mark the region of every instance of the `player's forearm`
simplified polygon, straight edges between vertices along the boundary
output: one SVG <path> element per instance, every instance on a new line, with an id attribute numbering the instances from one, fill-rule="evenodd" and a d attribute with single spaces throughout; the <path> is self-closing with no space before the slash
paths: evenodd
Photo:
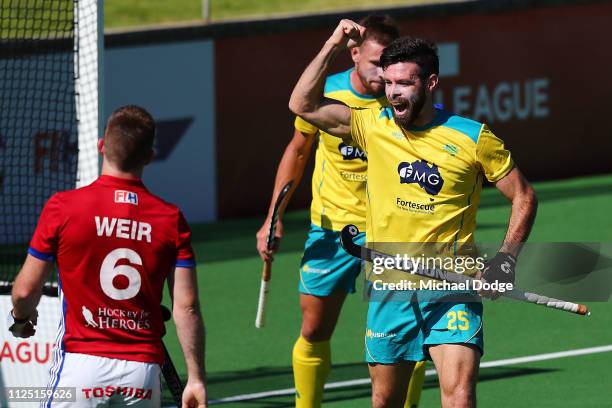
<path id="1" fill-rule="evenodd" d="M 301 75 L 292 93 L 289 104 L 290 110 L 307 120 L 309 120 L 323 100 L 323 93 L 325 80 L 330 68 L 331 64 L 335 58 L 345 47 L 328 40 L 321 50 Z"/>
<path id="2" fill-rule="evenodd" d="M 173 315 L 175 322 L 177 334 L 184 355 L 189 379 L 205 382 L 205 333 L 203 321 L 199 308 L 199 304 L 188 306 L 174 307 Z"/>
<path id="3" fill-rule="evenodd" d="M 12 292 L 13 316 L 18 319 L 22 319 L 27 318 L 33 315 L 39 302 L 42 292 L 41 290 L 29 292 L 24 292 L 19 289 L 16 292 L 15 287 Z"/>
<path id="4" fill-rule="evenodd" d="M 287 194 L 287 198 L 283 200 L 279 212 L 281 218 L 284 213 L 285 208 L 295 190 L 299 184 L 303 175 L 305 167 L 309 159 L 312 143 L 312 135 L 305 136 L 307 138 L 306 142 L 297 146 L 292 141 L 286 148 L 278 167 L 275 180 L 274 190 L 267 217 L 270 218 L 273 212 L 274 204 L 276 201 L 276 197 L 280 194 L 281 190 L 289 181 L 293 181 L 292 187 Z"/>
<path id="5" fill-rule="evenodd" d="M 33 315 L 42 295 L 42 288 L 52 268 L 52 263 L 40 260 L 28 255 L 24 264 L 21 270 L 17 276 L 13 285 L 12 293 L 13 313 L 14 317 L 21 319 L 29 317 Z"/>
<path id="6" fill-rule="evenodd" d="M 535 220 L 537 209 L 537 198 L 533 189 L 528 185 L 516 193 L 512 199 L 512 208 L 508 228 L 500 251 L 509 253 L 516 257 L 519 253 L 523 244 L 528 238 Z"/>
<path id="7" fill-rule="evenodd" d="M 197 273 L 195 269 L 178 267 L 174 271 L 172 292 L 174 301 L 173 306 L 173 316 L 175 323 L 178 337 L 185 359 L 189 378 L 192 380 L 200 381 L 205 381 L 205 365 L 204 361 L 205 339 L 205 334 L 203 320 L 201 314 L 198 293 Z"/>

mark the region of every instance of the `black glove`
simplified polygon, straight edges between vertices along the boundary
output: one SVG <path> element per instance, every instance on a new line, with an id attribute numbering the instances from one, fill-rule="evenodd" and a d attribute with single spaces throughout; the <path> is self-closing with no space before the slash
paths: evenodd
<path id="1" fill-rule="evenodd" d="M 31 317 L 20 319 L 15 318 L 12 309 L 7 317 L 7 325 L 9 330 L 13 335 L 14 337 L 23 338 L 28 338 L 34 335 L 36 331 L 38 313 L 36 309 Z"/>
<path id="2" fill-rule="evenodd" d="M 491 283 L 497 281 L 500 283 L 514 283 L 515 279 L 515 274 L 516 258 L 511 254 L 504 252 L 498 252 L 494 258 L 487 262 L 483 271 L 482 277 L 486 282 Z M 500 293 L 491 294 L 491 298 L 495 299 L 501 295 Z"/>

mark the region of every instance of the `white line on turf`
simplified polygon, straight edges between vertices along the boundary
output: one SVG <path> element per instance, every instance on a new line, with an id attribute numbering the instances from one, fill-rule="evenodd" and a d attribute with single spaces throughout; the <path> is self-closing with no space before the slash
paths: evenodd
<path id="1" fill-rule="evenodd" d="M 483 362 L 480 365 L 481 368 L 488 368 L 512 365 L 540 361 L 583 355 L 607 352 L 612 352 L 612 344 L 609 345 L 571 350 L 559 352 L 548 353 L 514 358 Z M 218 404 L 259 399 L 263 398 L 294 395 L 295 391 L 294 387 L 285 389 L 255 393 L 239 395 L 209 401 L 209 404 Z M 325 385 L 325 389 L 335 389 L 370 384 L 371 380 L 369 378 L 359 379 L 329 383 Z M 435 369 L 426 370 L 426 376 L 431 376 L 436 374 Z"/>

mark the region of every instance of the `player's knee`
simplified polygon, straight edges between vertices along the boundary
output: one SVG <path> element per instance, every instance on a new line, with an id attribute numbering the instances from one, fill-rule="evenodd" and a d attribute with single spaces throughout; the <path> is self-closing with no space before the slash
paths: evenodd
<path id="1" fill-rule="evenodd" d="M 397 393 L 393 393 L 389 390 L 384 390 L 378 391 L 374 390 L 372 394 L 372 408 L 384 408 L 399 407 L 403 406 L 404 402 L 404 396 Z"/>
<path id="2" fill-rule="evenodd" d="M 315 342 L 328 341 L 331 337 L 331 333 L 324 327 L 316 322 L 304 322 L 302 326 L 302 335 L 307 341 L 311 342 Z"/>
<path id="3" fill-rule="evenodd" d="M 319 314 L 313 313 L 304 313 L 303 318 L 301 332 L 302 336 L 309 342 L 316 342 L 329 341 L 333 332 L 333 326 L 330 326 L 324 317 Z"/>
<path id="4" fill-rule="evenodd" d="M 441 385 L 442 398 L 445 403 L 443 404 L 444 408 L 466 408 L 475 407 L 475 394 L 473 385 L 466 381 L 458 381 L 451 384 L 447 384 Z"/>

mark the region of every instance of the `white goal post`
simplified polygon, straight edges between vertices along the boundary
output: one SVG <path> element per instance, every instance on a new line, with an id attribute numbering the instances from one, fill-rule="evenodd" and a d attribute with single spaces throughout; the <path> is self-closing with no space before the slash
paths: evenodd
<path id="1" fill-rule="evenodd" d="M 5 138 L 1 144 L 6 161 L 0 161 L 3 182 L 0 186 L 0 191 L 4 196 L 2 204 L 10 204 L 15 208 L 21 208 L 24 215 L 17 217 L 7 209 L 10 205 L 0 205 L 0 247 L 14 259 L 25 256 L 24 250 L 43 203 L 57 190 L 84 186 L 95 180 L 99 173 L 97 141 L 103 130 L 102 113 L 103 0 L 68 0 L 37 2 L 15 2 L 0 0 L 3 25 L 6 19 L 15 19 L 0 30 L 5 65 L 1 80 L 5 83 L 3 90 L 18 89 L 15 93 L 0 92 L 3 106 L 9 104 L 14 117 L 0 121 L 0 137 Z M 9 387 L 46 387 L 49 381 L 49 371 L 57 345 L 61 340 L 62 305 L 59 297 L 43 296 L 38 308 L 39 316 L 36 335 L 28 339 L 14 338 L 5 325 L 6 317 L 12 307 L 10 295 L 3 294 L 0 300 L 0 407 L 34 407 L 40 405 L 37 401 L 17 402 Z M 13 280 L 19 266 L 16 260 L 2 270 L 4 284 Z M 37 197 L 24 201 L 19 195 L 20 188 Z M 18 131 L 8 130 L 3 127 L 16 124 L 24 124 Z M 33 17 L 37 19 L 36 26 L 23 22 Z M 34 179 L 31 185 L 25 185 L 24 180 Z M 55 99 L 60 107 L 51 106 Z M 12 255 L 13 248 L 21 253 Z M 6 73 L 7 69 L 14 69 L 13 73 Z"/>

